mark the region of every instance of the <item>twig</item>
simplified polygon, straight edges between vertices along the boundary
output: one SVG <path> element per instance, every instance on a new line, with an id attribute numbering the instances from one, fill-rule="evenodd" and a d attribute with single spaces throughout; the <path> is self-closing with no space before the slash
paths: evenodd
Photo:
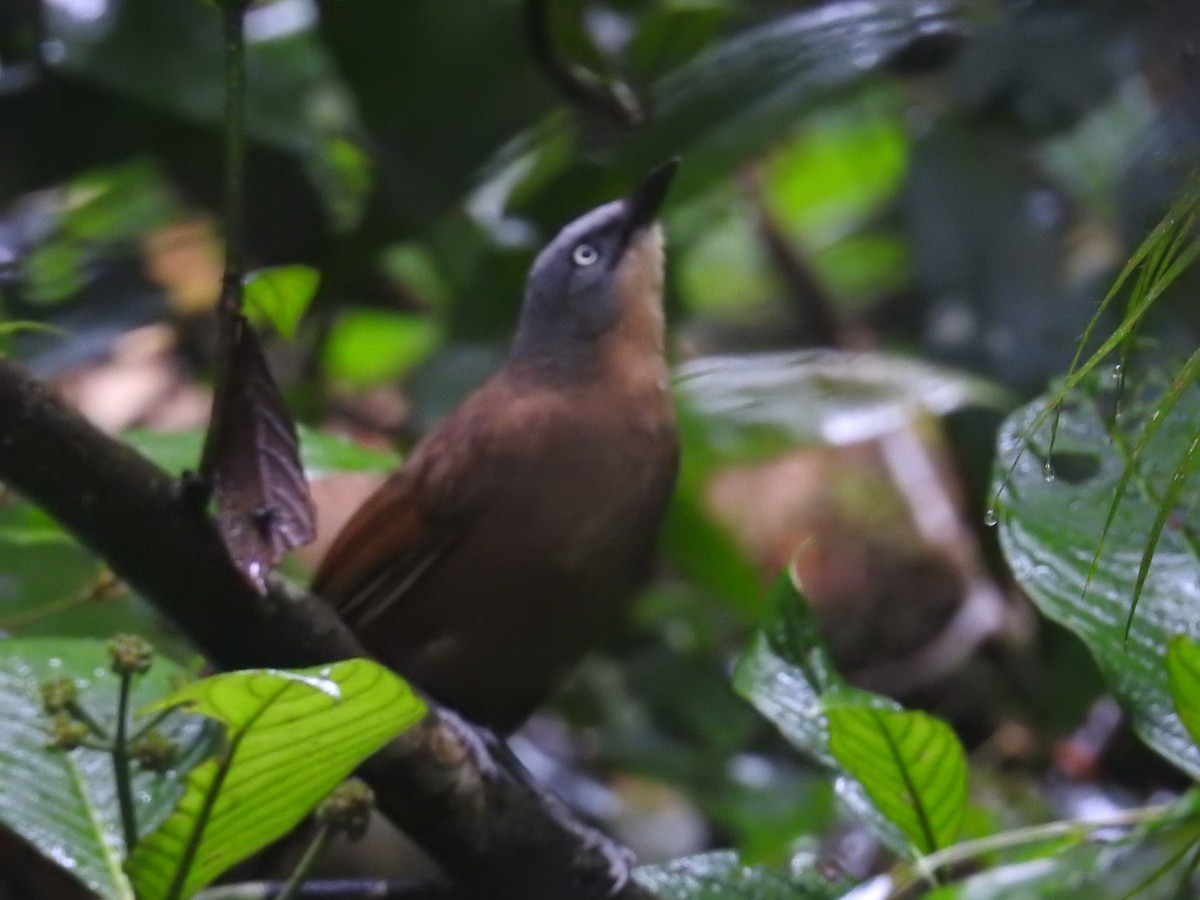
<path id="1" fill-rule="evenodd" d="M 525 0 L 525 24 L 534 58 L 567 99 L 583 109 L 597 111 L 623 128 L 633 128 L 644 124 L 646 117 L 644 109 L 629 86 L 621 82 L 608 81 L 581 66 L 572 63 L 563 56 L 554 41 L 551 19 L 552 0 Z"/>
<path id="2" fill-rule="evenodd" d="M 265 666 L 298 667 L 369 655 L 328 606 L 312 594 L 276 583 L 261 597 L 234 566 L 210 520 L 197 514 L 178 482 L 129 447 L 98 430 L 14 362 L 0 358 L 0 480 L 40 506 L 109 564 L 117 576 L 166 615 L 217 665 L 229 669 Z M 368 761 L 358 773 L 373 787 L 379 809 L 427 850 L 466 889 L 491 898 L 560 898 L 633 900 L 651 895 L 623 877 L 619 848 L 549 808 L 523 787 L 512 782 L 477 752 L 478 741 L 436 711 Z"/>
<path id="3" fill-rule="evenodd" d="M 334 832 L 334 827 L 327 823 L 320 825 L 316 834 L 290 876 L 277 895 L 276 900 L 297 900 L 301 897 L 302 886 L 324 854 L 332 839 Z"/>
<path id="4" fill-rule="evenodd" d="M 133 672 L 121 672 L 114 737 L 111 752 L 114 778 L 127 856 L 132 854 L 138 840 L 138 831 L 131 779 L 128 734 L 129 702 L 133 676 Z"/>
<path id="5" fill-rule="evenodd" d="M 410 879 L 394 880 L 371 880 L 310 880 L 300 887 L 294 900 L 471 900 L 466 895 L 443 883 Z M 277 881 L 260 881 L 214 887 L 197 894 L 194 900 L 280 900 L 281 883 Z"/>
<path id="6" fill-rule="evenodd" d="M 920 859 L 917 865 L 920 871 L 919 878 L 897 886 L 890 896 L 895 897 L 919 880 L 929 880 L 934 872 L 995 852 L 1076 835 L 1084 835 L 1105 828 L 1128 828 L 1162 819 L 1171 811 L 1172 806 L 1165 804 L 1122 810 L 1110 816 L 1062 820 L 1023 828 L 1013 829 L 985 837 L 960 843 L 935 852 Z"/>

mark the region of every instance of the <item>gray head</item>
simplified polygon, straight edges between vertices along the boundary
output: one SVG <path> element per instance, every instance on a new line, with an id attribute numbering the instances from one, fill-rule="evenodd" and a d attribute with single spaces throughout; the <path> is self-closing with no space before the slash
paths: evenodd
<path id="1" fill-rule="evenodd" d="M 537 257 L 530 271 L 512 356 L 526 360 L 569 359 L 587 354 L 597 338 L 615 326 L 623 309 L 632 301 L 619 295 L 635 285 L 661 284 L 661 276 L 642 278 L 626 270 L 633 266 L 662 266 L 661 253 L 645 253 L 645 244 L 662 240 L 654 221 L 678 164 L 674 160 L 652 171 L 629 197 L 599 206 L 565 226 Z M 661 297 L 645 298 L 659 304 Z"/>

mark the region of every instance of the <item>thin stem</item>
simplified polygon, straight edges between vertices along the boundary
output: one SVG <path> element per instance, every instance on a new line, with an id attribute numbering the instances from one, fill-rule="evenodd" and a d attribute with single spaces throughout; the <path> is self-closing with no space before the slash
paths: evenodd
<path id="1" fill-rule="evenodd" d="M 129 738 L 129 743 L 133 744 L 145 737 L 150 731 L 161 723 L 176 711 L 176 707 L 170 707 L 161 710 L 147 721 L 139 726 Z"/>
<path id="2" fill-rule="evenodd" d="M 1003 832 L 978 839 L 966 841 L 922 857 L 917 865 L 920 871 L 919 878 L 897 886 L 890 896 L 895 897 L 908 888 L 917 880 L 931 880 L 931 874 L 938 870 L 965 862 L 985 854 L 1074 835 L 1084 835 L 1103 828 L 1125 828 L 1158 820 L 1172 809 L 1170 804 L 1127 809 L 1103 818 L 1073 819 L 1063 820 Z"/>
<path id="3" fill-rule="evenodd" d="M 196 819 L 167 894 L 167 900 L 182 900 L 184 888 L 193 863 L 198 852 L 203 835 L 213 811 L 218 796 L 231 767 L 232 762 L 241 738 L 240 733 L 230 744 L 220 761 Z"/>
<path id="4" fill-rule="evenodd" d="M 598 75 L 566 59 L 555 44 L 551 20 L 552 0 L 526 0 L 524 9 L 526 29 L 534 58 L 567 99 L 581 108 L 599 111 L 623 128 L 633 128 L 644 123 L 646 115 L 633 91 L 622 82 L 607 82 Z"/>
<path id="5" fill-rule="evenodd" d="M 233 311 L 240 311 L 242 295 L 241 285 L 245 264 L 245 104 L 246 82 L 244 29 L 244 4 L 235 0 L 227 0 L 222 5 L 225 54 L 225 190 L 226 247 L 222 297 L 223 304 L 232 304 Z"/>
<path id="6" fill-rule="evenodd" d="M 284 886 L 274 900 L 294 900 L 298 897 L 302 885 L 323 856 L 333 836 L 333 827 L 328 824 L 322 824 Z"/>
<path id="7" fill-rule="evenodd" d="M 132 853 L 137 843 L 138 833 L 132 787 L 127 732 L 129 702 L 133 675 L 129 672 L 121 672 L 117 716 L 112 752 L 113 771 L 127 855 Z"/>
<path id="8" fill-rule="evenodd" d="M 92 735 L 107 745 L 110 737 L 107 731 L 86 709 L 79 701 L 73 700 L 68 704 L 67 709 L 71 716 L 86 726 Z"/>

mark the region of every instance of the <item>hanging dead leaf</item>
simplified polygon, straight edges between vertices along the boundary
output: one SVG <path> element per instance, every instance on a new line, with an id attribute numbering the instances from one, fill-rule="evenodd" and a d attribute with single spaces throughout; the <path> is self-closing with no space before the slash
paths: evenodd
<path id="1" fill-rule="evenodd" d="M 315 512 L 300 459 L 297 433 L 266 362 L 256 334 L 242 313 L 222 310 L 222 338 L 223 372 L 218 381 L 212 416 L 200 468 L 215 496 L 219 531 L 235 564 L 259 590 L 265 590 L 265 577 L 288 550 L 311 542 L 315 531 Z"/>

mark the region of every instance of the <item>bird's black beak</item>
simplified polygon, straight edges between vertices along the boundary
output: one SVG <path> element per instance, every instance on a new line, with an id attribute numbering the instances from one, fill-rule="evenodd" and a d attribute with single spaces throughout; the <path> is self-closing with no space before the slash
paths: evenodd
<path id="1" fill-rule="evenodd" d="M 679 166 L 679 158 L 673 158 L 651 170 L 639 185 L 625 201 L 625 224 L 622 244 L 627 244 L 634 234 L 654 221 L 661 207 L 672 180 Z"/>

